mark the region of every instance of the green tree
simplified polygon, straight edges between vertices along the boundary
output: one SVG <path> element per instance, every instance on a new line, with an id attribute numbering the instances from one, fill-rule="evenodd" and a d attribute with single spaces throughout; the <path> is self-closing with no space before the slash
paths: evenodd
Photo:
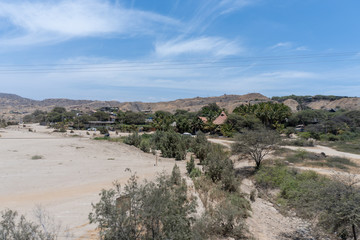
<path id="1" fill-rule="evenodd" d="M 110 119 L 110 114 L 106 112 L 100 111 L 95 112 L 92 116 L 95 118 L 96 118 L 97 121 L 109 121 Z"/>
<path id="2" fill-rule="evenodd" d="M 254 160 L 256 164 L 256 168 L 259 169 L 262 162 L 265 156 L 271 152 L 276 144 L 279 140 L 279 136 L 275 132 L 271 130 L 262 129 L 255 131 L 247 131 L 243 133 L 236 136 L 236 140 L 232 147 L 232 152 L 235 154 L 242 154 L 246 155 L 250 157 Z"/>
<path id="3" fill-rule="evenodd" d="M 140 125 L 145 124 L 145 114 L 141 112 L 134 112 L 128 111 L 124 113 L 123 119 L 123 123 L 131 125 L 132 124 L 136 125 Z"/>
<path id="4" fill-rule="evenodd" d="M 190 133 L 195 131 L 194 130 L 193 122 L 197 117 L 195 113 L 193 113 L 183 110 L 176 110 L 175 114 L 174 115 L 174 119 L 176 122 L 176 128 L 179 133 L 190 132 Z"/>
<path id="5" fill-rule="evenodd" d="M 28 115 L 24 116 L 23 121 L 26 123 L 36 123 L 45 122 L 46 120 L 46 118 L 47 112 L 39 110 L 35 110 L 33 113 Z"/>
<path id="6" fill-rule="evenodd" d="M 196 117 L 192 119 L 191 123 L 192 129 L 192 133 L 196 134 L 197 132 L 205 130 L 204 129 L 204 125 L 205 125 L 203 121 L 200 118 Z"/>
<path id="7" fill-rule="evenodd" d="M 280 124 L 284 123 L 291 115 L 291 109 L 287 106 L 282 103 L 264 102 L 260 103 L 259 103 L 251 105 L 250 103 L 246 105 L 241 105 L 235 108 L 233 112 L 238 114 L 241 115 L 249 115 L 247 114 L 254 115 L 260 119 L 263 124 L 268 127 L 274 128 Z"/>
<path id="8" fill-rule="evenodd" d="M 242 115 L 236 114 L 232 113 L 234 114 L 229 114 L 227 119 L 225 123 L 221 127 L 221 131 L 224 136 L 227 136 L 232 137 L 234 133 L 239 133 L 248 130 L 253 130 L 258 129 L 262 127 L 262 124 L 260 120 L 255 116 L 251 114 Z"/>
<path id="9" fill-rule="evenodd" d="M 211 123 L 217 117 L 218 117 L 222 110 L 216 103 L 212 103 L 207 105 L 203 107 L 202 107 L 198 114 L 201 116 L 206 117 Z"/>
<path id="10" fill-rule="evenodd" d="M 173 115 L 171 113 L 163 111 L 158 111 L 154 113 L 153 125 L 157 130 L 162 131 L 168 131 L 173 128 L 172 127 L 171 125 L 174 121 Z"/>

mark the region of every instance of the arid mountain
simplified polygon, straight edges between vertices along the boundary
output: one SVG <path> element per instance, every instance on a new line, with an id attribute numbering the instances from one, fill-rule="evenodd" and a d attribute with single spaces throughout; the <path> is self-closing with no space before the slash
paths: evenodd
<path id="1" fill-rule="evenodd" d="M 18 121 L 26 114 L 30 113 L 37 110 L 49 111 L 56 106 L 64 107 L 68 110 L 74 110 L 89 111 L 104 107 L 118 107 L 123 111 L 149 111 L 154 112 L 160 110 L 173 112 L 177 109 L 182 109 L 190 111 L 198 111 L 204 106 L 211 103 L 215 103 L 231 112 L 236 107 L 242 104 L 271 101 L 268 97 L 258 93 L 253 93 L 242 95 L 224 95 L 216 97 L 200 97 L 174 100 L 174 101 L 150 103 L 138 102 L 97 101 L 87 100 L 53 99 L 47 99 L 40 101 L 25 98 L 12 94 L 0 93 L 0 118 Z M 332 109 L 339 108 L 353 110 L 360 110 L 360 98 L 339 97 L 327 99 L 319 99 L 316 97 L 295 97 L 293 95 L 289 97 L 280 97 L 277 101 L 282 102 L 290 107 L 293 111 L 297 111 L 301 105 L 303 107 L 309 107 L 313 109 Z M 302 99 L 300 103 L 298 99 Z"/>
<path id="2" fill-rule="evenodd" d="M 332 101 L 326 100 L 322 100 L 317 102 L 313 102 L 307 105 L 311 108 L 314 109 L 334 109 L 338 108 L 350 110 L 360 110 L 360 98 L 343 98 L 336 100 Z"/>
<path id="3" fill-rule="evenodd" d="M 289 95 L 291 96 L 278 97 L 274 97 L 271 99 L 281 102 L 290 107 L 293 111 L 297 111 L 300 109 L 310 108 L 313 109 L 323 109 L 328 110 L 335 109 L 356 110 L 360 110 L 360 98 L 356 97 L 336 96 L 326 96 L 322 95 L 310 96 L 301 96 Z"/>
<path id="4" fill-rule="evenodd" d="M 184 99 L 179 99 L 174 101 L 153 103 L 135 102 L 131 102 L 103 101 L 80 100 L 60 99 L 47 99 L 40 101 L 23 98 L 17 95 L 0 93 L 0 117 L 7 119 L 18 120 L 24 115 L 32 112 L 38 109 L 38 110 L 49 111 L 56 106 L 64 107 L 68 110 L 77 110 L 88 111 L 97 109 L 103 107 L 118 107 L 123 111 L 149 111 L 153 112 L 161 110 L 173 112 L 177 109 L 182 109 L 190 111 L 197 111 L 207 104 L 216 103 L 221 107 L 231 111 L 237 106 L 242 104 L 260 102 L 265 101 L 269 101 L 270 99 L 258 93 L 254 93 L 243 95 L 225 95 L 217 97 L 208 97 L 204 98 L 200 97 Z"/>

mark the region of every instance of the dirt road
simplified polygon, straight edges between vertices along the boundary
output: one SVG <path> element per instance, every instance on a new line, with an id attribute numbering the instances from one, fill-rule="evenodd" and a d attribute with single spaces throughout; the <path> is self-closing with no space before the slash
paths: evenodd
<path id="1" fill-rule="evenodd" d="M 349 153 L 338 151 L 334 149 L 328 147 L 322 146 L 316 145 L 318 146 L 310 147 L 304 147 L 288 146 L 284 146 L 287 148 L 293 150 L 302 149 L 310 152 L 319 153 L 323 152 L 327 155 L 331 156 L 335 156 L 349 158 L 355 160 L 359 160 L 360 162 L 360 155 L 356 154 Z"/>
<path id="2" fill-rule="evenodd" d="M 327 155 L 331 156 L 335 156 L 349 158 L 355 160 L 359 160 L 356 162 L 360 163 L 360 156 L 359 154 L 355 154 L 344 152 L 338 151 L 334 149 L 328 147 L 317 145 L 318 146 L 311 147 L 307 147 L 287 146 L 282 146 L 289 149 L 294 150 L 302 149 L 310 152 L 319 153 L 319 154 L 323 152 Z M 231 144 L 235 142 L 233 141 L 222 139 L 217 139 L 209 138 L 208 140 L 211 142 L 215 143 L 220 144 L 227 147 L 231 147 Z"/>

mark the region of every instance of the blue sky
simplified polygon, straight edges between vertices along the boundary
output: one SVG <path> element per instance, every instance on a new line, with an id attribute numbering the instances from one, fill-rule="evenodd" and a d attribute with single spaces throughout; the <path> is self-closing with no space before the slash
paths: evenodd
<path id="1" fill-rule="evenodd" d="M 163 101 L 200 96 L 213 96 L 225 94 L 242 94 L 258 92 L 270 97 L 291 94 L 305 95 L 324 94 L 357 96 L 360 89 L 360 13 L 360 1 L 354 0 L 341 1 L 337 0 L 129 0 L 106 0 L 0 0 L 0 92 L 14 93 L 34 99 L 55 98 L 90 99 L 128 101 Z"/>

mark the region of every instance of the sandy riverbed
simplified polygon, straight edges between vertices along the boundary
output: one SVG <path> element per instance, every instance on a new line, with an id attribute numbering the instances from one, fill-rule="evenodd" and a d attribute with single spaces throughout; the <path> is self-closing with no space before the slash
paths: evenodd
<path id="1" fill-rule="evenodd" d="M 14 209 L 31 217 L 32 211 L 36 205 L 41 205 L 59 221 L 71 228 L 75 238 L 88 238 L 87 232 L 95 228 L 88 224 L 87 216 L 91 209 L 91 202 L 98 202 L 98 194 L 102 188 L 109 188 L 114 180 L 118 180 L 124 184 L 131 174 L 124 169 L 129 168 L 141 178 L 153 179 L 157 172 L 165 171 L 170 172 L 175 162 L 174 160 L 160 158 L 158 166 L 154 166 L 155 162 L 155 156 L 144 153 L 133 147 L 123 144 L 92 140 L 83 132 L 77 132 L 84 137 L 73 137 L 58 133 L 54 133 L 50 130 L 37 125 L 30 125 L 35 132 L 29 132 L 27 128 L 15 126 L 5 129 L 0 129 L 0 211 L 7 208 Z M 185 162 L 176 162 L 184 170 Z M 35 156 L 41 156 L 41 159 L 31 159 Z"/>

